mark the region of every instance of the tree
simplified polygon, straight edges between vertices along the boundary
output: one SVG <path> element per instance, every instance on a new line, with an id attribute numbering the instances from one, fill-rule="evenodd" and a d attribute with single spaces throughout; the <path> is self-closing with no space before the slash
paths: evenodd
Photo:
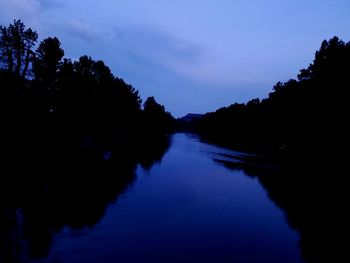
<path id="1" fill-rule="evenodd" d="M 144 104 L 144 109 L 145 113 L 156 114 L 161 114 L 165 111 L 164 106 L 157 103 L 154 97 L 152 96 L 153 97 L 148 97 Z"/>
<path id="2" fill-rule="evenodd" d="M 175 121 L 173 117 L 169 112 L 165 111 L 165 107 L 157 102 L 154 97 L 148 97 L 145 102 L 144 105 L 144 112 L 146 124 L 148 129 L 154 133 L 163 133 L 171 131 L 174 127 L 174 123 Z"/>
<path id="3" fill-rule="evenodd" d="M 21 77 L 26 77 L 30 68 L 30 64 L 33 60 L 34 56 L 32 49 L 37 41 L 38 37 L 38 34 L 30 28 L 25 30 L 25 26 L 21 20 L 14 20 L 13 24 L 10 24 L 8 27 L 0 26 L 0 62 L 1 68 L 3 68 L 7 71 Z"/>
<path id="4" fill-rule="evenodd" d="M 53 38 L 47 38 L 40 43 L 35 53 L 33 64 L 33 68 L 35 84 L 34 87 L 36 90 L 37 94 L 36 98 L 39 95 L 42 105 L 45 106 L 46 112 L 52 112 L 57 110 L 58 86 L 58 71 L 62 63 L 62 59 L 64 55 L 64 50 L 60 47 L 61 45 L 60 41 L 55 37 Z"/>
<path id="5" fill-rule="evenodd" d="M 34 69 L 35 79 L 42 82 L 47 83 L 52 83 L 56 78 L 58 69 L 61 64 L 64 55 L 64 51 L 61 47 L 61 42 L 55 37 L 53 38 L 48 38 L 42 41 L 36 51 L 34 62 Z"/>
<path id="6" fill-rule="evenodd" d="M 331 39 L 323 41 L 312 62 L 306 69 L 302 69 L 297 79 L 292 79 L 286 82 L 278 82 L 274 87 L 268 98 L 264 99 L 259 103 L 257 99 L 242 105 L 235 104 L 225 108 L 220 109 L 215 112 L 204 115 L 198 126 L 202 136 L 217 142 L 233 146 L 242 145 L 263 146 L 268 148 L 279 149 L 281 145 L 289 145 L 292 150 L 303 152 L 312 152 L 316 149 L 334 149 L 328 152 L 336 152 L 336 146 L 342 145 L 347 138 L 348 101 L 347 90 L 350 86 L 350 43 L 345 43 L 336 36 Z"/>

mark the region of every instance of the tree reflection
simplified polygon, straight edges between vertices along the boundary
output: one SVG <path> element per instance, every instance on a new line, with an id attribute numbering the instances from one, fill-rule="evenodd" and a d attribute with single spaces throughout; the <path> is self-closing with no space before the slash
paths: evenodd
<path id="1" fill-rule="evenodd" d="M 256 177 L 266 190 L 271 200 L 284 210 L 289 225 L 299 233 L 300 237 L 299 243 L 303 259 L 307 262 L 311 263 L 326 262 L 346 262 L 343 260 L 349 257 L 346 253 L 347 249 L 342 238 L 344 232 L 348 224 L 345 219 L 345 213 L 349 196 L 344 177 L 345 165 L 339 162 L 339 158 L 323 153 L 307 158 L 299 156 L 292 158 L 290 156 L 286 159 L 280 156 L 280 162 L 278 166 L 264 158 L 265 162 L 261 162 L 261 158 L 258 156 L 254 162 L 254 157 L 249 157 L 246 161 L 242 160 L 237 160 L 230 161 L 218 158 L 214 160 L 229 169 L 234 170 L 242 170 L 248 176 Z"/>
<path id="2" fill-rule="evenodd" d="M 32 259 L 46 256 L 53 241 L 54 236 L 66 227 L 80 231 L 94 227 L 103 217 L 109 204 L 116 201 L 121 194 L 132 185 L 135 180 L 135 169 L 139 163 L 150 169 L 154 163 L 160 161 L 170 145 L 170 138 L 164 137 L 156 142 L 155 138 L 145 143 L 138 143 L 138 145 L 114 145 L 109 151 L 108 158 L 104 158 L 104 152 L 74 151 L 74 148 L 67 148 L 65 153 L 62 149 L 55 148 L 46 153 L 38 152 L 33 152 L 27 149 L 2 156 L 0 184 L 0 262 L 26 262 Z"/>

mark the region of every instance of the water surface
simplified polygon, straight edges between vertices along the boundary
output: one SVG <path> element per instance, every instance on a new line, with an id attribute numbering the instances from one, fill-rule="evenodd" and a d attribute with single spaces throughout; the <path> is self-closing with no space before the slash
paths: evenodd
<path id="1" fill-rule="evenodd" d="M 298 235 L 288 225 L 283 211 L 272 202 L 256 177 L 251 176 L 242 170 L 228 169 L 215 160 L 238 153 L 200 142 L 196 136 L 185 134 L 174 134 L 170 148 L 159 163 L 147 170 L 138 165 L 135 182 L 113 203 L 108 206 L 104 216 L 98 224 L 78 230 L 67 227 L 55 236 L 48 256 L 35 262 L 62 262 L 67 263 L 86 262 L 161 263 L 182 262 L 245 262 L 294 263 L 301 262 L 298 247 Z"/>

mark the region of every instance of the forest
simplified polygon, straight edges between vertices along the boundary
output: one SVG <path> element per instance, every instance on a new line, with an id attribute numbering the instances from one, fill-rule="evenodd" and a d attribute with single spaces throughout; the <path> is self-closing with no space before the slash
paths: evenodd
<path id="1" fill-rule="evenodd" d="M 272 200 L 285 211 L 289 225 L 300 233 L 300 245 L 304 259 L 308 262 L 334 262 L 346 250 L 344 242 L 339 237 L 347 226 L 344 214 L 348 206 L 347 172 L 348 126 L 349 117 L 347 91 L 350 87 L 350 45 L 336 37 L 323 41 L 312 62 L 306 69 L 302 69 L 295 79 L 277 83 L 265 99 L 253 99 L 246 103 L 236 103 L 205 114 L 190 114 L 184 118 L 176 120 L 154 97 L 148 97 L 143 104 L 138 90 L 115 75 L 103 61 L 94 59 L 86 55 L 74 60 L 67 58 L 58 37 L 48 37 L 39 42 L 37 32 L 25 26 L 21 20 L 15 20 L 9 26 L 0 26 L 0 122 L 2 135 L 0 139 L 1 168 L 8 176 L 0 177 L 0 258 L 12 262 L 20 262 L 21 250 L 15 250 L 23 240 L 14 234 L 18 229 L 18 210 L 27 223 L 23 226 L 24 240 L 29 240 L 29 257 L 40 258 L 47 254 L 55 234 L 68 226 L 79 229 L 95 225 L 101 220 L 109 204 L 114 201 L 136 181 L 136 170 L 139 164 L 145 169 L 149 169 L 158 162 L 170 147 L 170 141 L 168 135 L 176 131 L 188 131 L 197 133 L 202 140 L 240 151 L 254 152 L 258 154 L 249 161 L 253 163 L 259 161 L 258 156 L 268 156 L 278 168 L 272 171 L 258 170 L 241 163 L 221 162 L 226 168 L 243 171 L 248 175 L 258 178 Z"/>
<path id="2" fill-rule="evenodd" d="M 122 193 L 132 185 L 136 178 L 135 171 L 138 165 L 147 170 L 160 161 L 170 145 L 168 134 L 173 130 L 174 118 L 151 96 L 143 103 L 137 90 L 122 79 L 114 76 L 103 61 L 96 61 L 88 56 L 82 56 L 76 61 L 66 58 L 60 42 L 57 37 L 49 37 L 38 43 L 38 34 L 30 28 L 26 28 L 22 20 L 15 20 L 11 25 L 0 27 L 0 118 L 1 122 L 0 155 L 1 176 L 0 181 L 0 262 L 26 262 L 33 258 L 39 258 L 47 255 L 55 235 L 67 226 L 77 230 L 91 228 L 102 219 L 109 204 L 115 202 Z"/>
<path id="3" fill-rule="evenodd" d="M 347 178 L 348 163 L 347 158 L 349 128 L 349 105 L 347 92 L 350 87 L 350 42 L 345 43 L 336 36 L 328 40 L 324 40 L 313 61 L 306 69 L 302 69 L 295 79 L 284 82 L 279 82 L 273 87 L 273 91 L 264 99 L 254 99 L 244 104 L 236 103 L 206 114 L 198 118 L 192 118 L 188 121 L 178 120 L 178 128 L 198 133 L 203 140 L 241 151 L 254 152 L 258 155 L 248 162 L 261 162 L 260 157 L 265 156 L 262 160 L 278 167 L 273 173 L 252 167 L 244 163 L 220 162 L 229 169 L 242 170 L 258 179 L 267 191 L 271 199 L 285 211 L 290 226 L 300 234 L 300 245 L 303 257 L 308 262 L 340 262 L 347 258 L 345 245 L 341 237 L 347 226 L 345 215 L 349 197 Z"/>
<path id="4" fill-rule="evenodd" d="M 39 38 L 37 32 L 25 26 L 21 20 L 15 20 L 9 26 L 0 26 L 0 110 L 1 126 L 3 135 L 1 139 L 2 151 L 7 157 L 9 153 L 33 156 L 33 148 L 37 155 L 48 156 L 47 152 L 59 152 L 67 149 L 85 154 L 97 154 L 101 156 L 103 151 L 123 145 L 128 145 L 126 148 L 138 151 L 145 142 L 149 142 L 168 133 L 173 129 L 174 119 L 168 111 L 151 96 L 143 104 L 138 91 L 124 80 L 113 75 L 108 66 L 101 60 L 94 60 L 88 56 L 82 56 L 76 61 L 66 58 L 59 39 L 55 37 L 48 37 L 38 43 Z"/>
<path id="5" fill-rule="evenodd" d="M 273 91 L 264 99 L 253 99 L 244 104 L 235 103 L 231 105 L 206 114 L 202 118 L 193 120 L 190 126 L 205 139 L 223 145 L 259 151 L 264 151 L 303 155 L 336 151 L 344 149 L 344 144 L 347 137 L 349 115 L 346 109 L 348 106 L 347 91 L 350 86 L 350 42 L 346 43 L 334 36 L 332 39 L 323 41 L 320 48 L 315 55 L 314 61 L 305 69 L 301 69 L 296 79 L 292 79 L 285 82 L 279 82 L 273 87 Z"/>

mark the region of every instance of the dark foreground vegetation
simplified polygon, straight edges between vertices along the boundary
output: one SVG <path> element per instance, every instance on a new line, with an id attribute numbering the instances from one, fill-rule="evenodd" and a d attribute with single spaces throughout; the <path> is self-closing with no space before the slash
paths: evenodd
<path id="1" fill-rule="evenodd" d="M 350 87 L 350 43 L 345 43 L 336 37 L 328 41 L 324 41 L 308 68 L 301 70 L 296 80 L 292 79 L 284 83 L 277 83 L 267 98 L 262 100 L 254 99 L 245 104 L 234 104 L 205 115 L 186 126 L 199 133 L 202 139 L 222 145 L 267 154 L 274 159 L 274 164 L 279 163 L 279 167 L 275 172 L 258 170 L 251 166 L 242 166 L 242 163 L 220 162 L 232 169 L 243 169 L 250 175 L 257 176 L 268 192 L 272 200 L 285 210 L 290 225 L 300 233 L 300 243 L 304 259 L 308 262 L 340 262 L 349 260 L 343 237 L 348 224 L 346 218 L 349 196 L 347 172 L 348 168 L 349 105 L 347 93 Z M 254 161 L 260 162 L 261 157 Z"/>
<path id="2" fill-rule="evenodd" d="M 173 130 L 174 119 L 152 96 L 146 100 L 142 109 L 142 102 L 137 90 L 123 80 L 114 76 L 103 61 L 96 61 L 87 56 L 82 56 L 76 62 L 64 57 L 64 51 L 59 40 L 53 36 L 38 43 L 38 33 L 27 27 L 19 20 L 15 20 L 11 25 L 0 27 L 0 124 L 1 130 L 0 147 L 0 262 L 26 262 L 30 259 L 45 256 L 55 233 L 59 232 L 66 226 L 76 229 L 81 229 L 94 226 L 101 219 L 108 204 L 116 199 L 133 181 L 135 177 L 134 172 L 138 163 L 147 169 L 160 160 L 170 144 L 167 134 Z"/>
<path id="3" fill-rule="evenodd" d="M 16 20 L 7 27 L 1 26 L 0 31 L 0 115 L 2 135 L 0 141 L 3 153 L 30 154 L 31 149 L 40 150 L 45 156 L 47 151 L 81 151 L 85 149 L 97 153 L 124 144 L 137 146 L 150 138 L 154 139 L 171 131 L 173 123 L 173 117 L 152 97 L 148 98 L 144 104 L 144 110 L 140 109 L 142 102 L 137 90 L 119 78 L 115 77 L 103 61 L 96 61 L 87 56 L 83 56 L 77 61 L 73 61 L 65 57 L 60 41 L 56 38 L 47 38 L 40 42 L 34 51 L 38 38 L 38 34 L 30 28 L 26 29 L 24 24 L 20 20 Z"/>

